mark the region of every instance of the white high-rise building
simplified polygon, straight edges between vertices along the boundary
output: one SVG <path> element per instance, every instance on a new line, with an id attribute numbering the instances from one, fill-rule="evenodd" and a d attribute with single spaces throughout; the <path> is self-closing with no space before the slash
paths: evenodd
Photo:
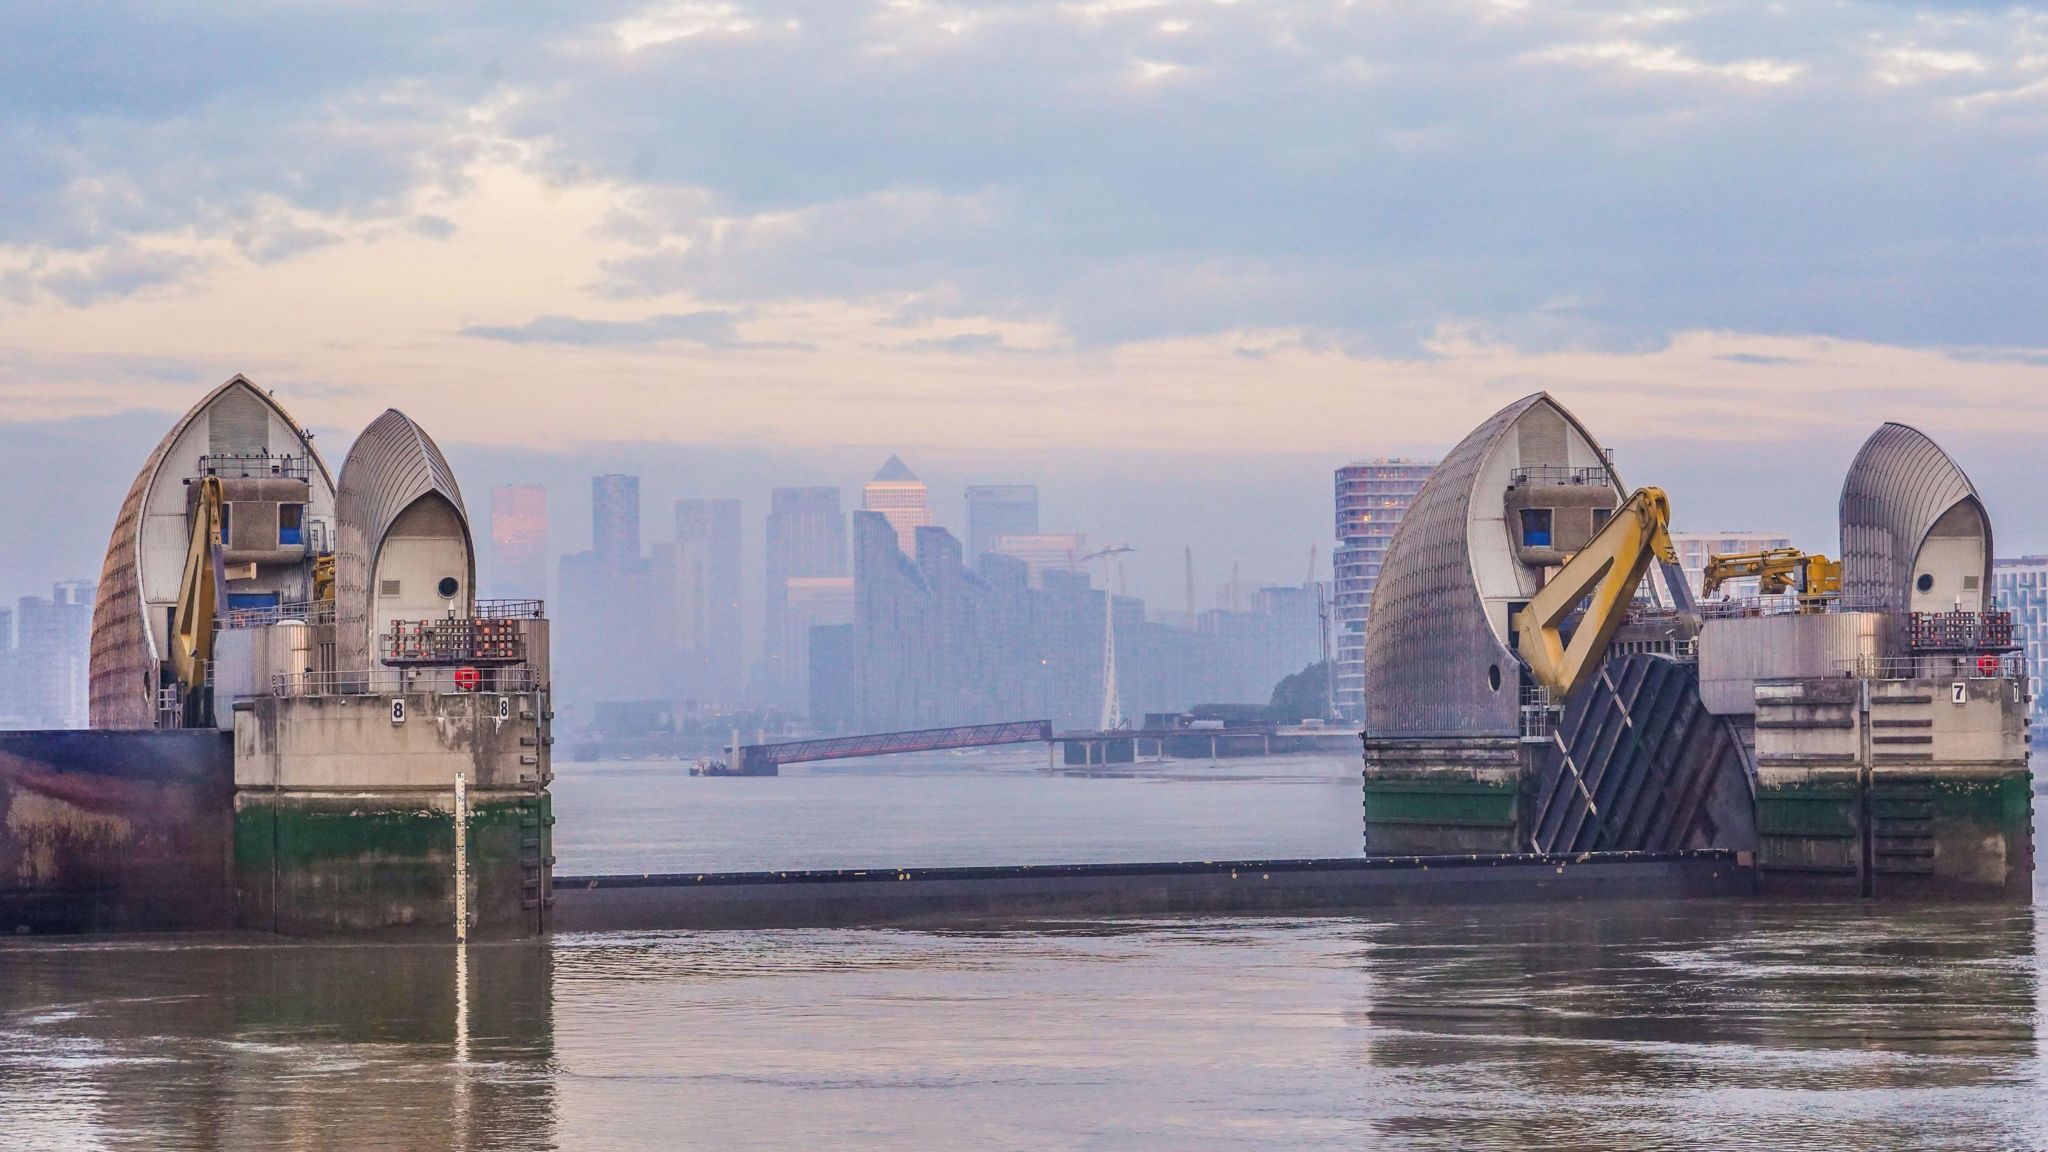
<path id="1" fill-rule="evenodd" d="M 1382 458 L 1357 461 L 1335 471 L 1335 495 L 1337 547 L 1333 556 L 1337 709 L 1347 719 L 1362 718 L 1365 638 L 1372 597 L 1384 558 L 1396 528 L 1435 467 L 1434 463 L 1407 459 Z"/>

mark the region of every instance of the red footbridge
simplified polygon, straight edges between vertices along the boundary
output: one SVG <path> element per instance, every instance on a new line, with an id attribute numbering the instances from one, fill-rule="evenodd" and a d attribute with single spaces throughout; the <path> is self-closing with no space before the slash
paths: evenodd
<path id="1" fill-rule="evenodd" d="M 1054 741 L 1054 731 L 1050 720 L 1034 720 L 919 730 L 741 746 L 737 767 L 743 775 L 772 773 L 782 764 L 1011 744 Z"/>

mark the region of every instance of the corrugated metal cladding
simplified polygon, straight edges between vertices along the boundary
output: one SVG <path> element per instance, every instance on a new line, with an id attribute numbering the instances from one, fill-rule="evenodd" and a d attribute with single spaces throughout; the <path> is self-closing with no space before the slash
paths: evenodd
<path id="1" fill-rule="evenodd" d="M 1519 729 L 1517 658 L 1494 636 L 1473 572 L 1469 552 L 1468 517 L 1477 481 L 1498 444 L 1532 408 L 1538 410 L 1530 435 L 1541 451 L 1544 441 L 1555 437 L 1561 462 L 1566 415 L 1547 395 L 1537 394 L 1513 403 L 1475 429 L 1439 464 L 1392 536 L 1373 598 L 1366 640 L 1364 680 L 1367 732 L 1374 737 L 1477 735 L 1515 735 Z"/>
<path id="2" fill-rule="evenodd" d="M 1982 501 L 1966 474 L 1933 440 L 1914 428 L 1887 422 L 1866 441 L 1849 469 L 1839 503 L 1844 605 L 1884 612 L 1904 612 L 1910 603 L 1913 561 L 1937 520 L 1959 503 L 1973 500 L 1981 513 Z M 1992 541 L 1986 515 L 1985 569 L 1980 586 L 1991 588 Z"/>
<path id="3" fill-rule="evenodd" d="M 208 432 L 210 453 L 220 455 L 238 454 L 247 455 L 268 452 L 268 407 L 259 396 L 250 391 L 236 389 L 223 393 L 214 403 L 210 414 Z"/>
<path id="4" fill-rule="evenodd" d="M 371 668 L 372 639 L 369 623 L 372 599 L 371 574 L 386 533 L 402 512 L 425 495 L 438 494 L 449 501 L 461 518 L 469 558 L 464 587 L 475 588 L 474 543 L 464 503 L 453 471 L 430 436 L 402 412 L 391 408 L 370 424 L 356 440 L 343 467 L 336 499 L 336 669 L 350 672 Z"/>
<path id="5" fill-rule="evenodd" d="M 170 428 L 142 467 L 117 513 L 97 590 L 91 636 L 89 722 L 93 728 L 144 729 L 154 727 L 156 659 L 151 654 L 145 629 L 140 577 L 140 531 L 147 498 L 177 440 L 203 412 L 217 419 L 224 410 L 240 414 L 223 421 L 209 419 L 209 451 L 262 451 L 267 443 L 267 415 L 273 412 L 306 441 L 302 427 L 273 399 L 239 373 L 208 394 Z M 255 443 L 256 448 L 218 448 L 221 424 L 230 422 L 244 431 L 229 433 L 231 443 Z M 324 482 L 328 474 L 326 467 L 308 443 L 307 448 Z M 258 426 L 252 440 L 246 430 L 252 414 Z"/>

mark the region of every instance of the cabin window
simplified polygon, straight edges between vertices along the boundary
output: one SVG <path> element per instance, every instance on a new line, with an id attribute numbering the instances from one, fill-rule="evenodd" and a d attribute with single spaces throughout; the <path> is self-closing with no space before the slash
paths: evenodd
<path id="1" fill-rule="evenodd" d="M 304 541 L 303 518 L 304 504 L 280 503 L 278 510 L 278 540 L 280 546 L 290 546 L 303 545 Z"/>
<path id="2" fill-rule="evenodd" d="M 1529 508 L 1520 511 L 1522 539 L 1522 546 L 1526 548 L 1550 548 L 1553 541 L 1553 511 L 1546 508 Z"/>
<path id="3" fill-rule="evenodd" d="M 1592 511 L 1592 520 L 1595 533 L 1605 526 L 1612 517 L 1614 509 L 1596 507 Z"/>

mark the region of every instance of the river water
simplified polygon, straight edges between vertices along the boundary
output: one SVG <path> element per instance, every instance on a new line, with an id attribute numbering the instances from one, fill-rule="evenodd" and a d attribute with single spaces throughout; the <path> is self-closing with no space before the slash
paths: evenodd
<path id="1" fill-rule="evenodd" d="M 971 932 L 829 931 L 566 936 L 542 945 L 443 947 L 290 944 L 243 938 L 0 942 L 0 1148 L 398 1148 L 1639 1149 L 2048 1148 L 2048 974 L 2038 898 L 2035 909 L 1791 907 L 1732 902 L 1415 910 L 1358 918 L 1038 924 Z M 1050 774 L 1036 755 L 992 752 L 754 780 L 695 780 L 654 765 L 566 765 L 556 784 L 562 872 L 1331 855 L 1357 851 L 1356 768 L 1336 757 L 1145 766 L 1104 778 Z"/>

